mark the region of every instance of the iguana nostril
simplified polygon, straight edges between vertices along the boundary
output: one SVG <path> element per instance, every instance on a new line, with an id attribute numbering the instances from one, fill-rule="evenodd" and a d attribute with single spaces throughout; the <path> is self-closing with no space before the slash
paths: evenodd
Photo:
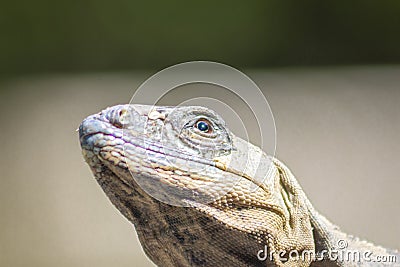
<path id="1" fill-rule="evenodd" d="M 121 109 L 119 112 L 119 116 L 121 117 L 125 115 L 127 112 L 127 110 L 125 109 Z"/>
<path id="2" fill-rule="evenodd" d="M 110 123 L 119 128 L 121 128 L 128 124 L 131 121 L 132 117 L 130 114 L 129 110 L 126 107 L 122 106 L 117 106 L 116 108 L 107 113 L 106 117 Z"/>

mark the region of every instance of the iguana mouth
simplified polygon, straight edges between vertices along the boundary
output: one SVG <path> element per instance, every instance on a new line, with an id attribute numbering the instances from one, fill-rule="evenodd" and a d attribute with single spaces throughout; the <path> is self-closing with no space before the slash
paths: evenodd
<path id="1" fill-rule="evenodd" d="M 133 150 L 137 150 L 141 153 L 147 153 L 148 151 L 149 160 L 158 163 L 157 158 L 173 157 L 194 162 L 205 165 L 220 168 L 213 160 L 187 153 L 186 151 L 165 145 L 159 141 L 152 141 L 149 137 L 142 133 L 136 133 L 136 135 L 128 135 L 129 130 L 120 129 L 110 122 L 99 116 L 104 112 L 90 116 L 83 121 L 79 127 L 79 135 L 81 146 L 84 149 L 91 151 L 109 146 L 119 150 L 123 149 L 122 158 L 124 153 L 129 152 L 129 149 Z M 155 159 L 149 159 L 153 154 Z M 112 128 L 115 130 L 110 131 Z"/>

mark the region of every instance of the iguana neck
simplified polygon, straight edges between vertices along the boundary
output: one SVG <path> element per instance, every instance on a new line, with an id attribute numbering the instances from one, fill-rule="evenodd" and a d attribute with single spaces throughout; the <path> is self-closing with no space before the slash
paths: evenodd
<path id="1" fill-rule="evenodd" d="M 345 233 L 337 226 L 333 224 L 323 216 L 318 213 L 313 207 L 310 207 L 311 220 L 314 230 L 314 236 L 316 251 L 317 255 L 328 257 L 328 253 L 331 253 L 331 260 L 328 261 L 336 264 L 334 266 L 346 267 L 377 266 L 399 266 L 400 254 L 398 251 L 387 249 L 383 247 L 375 245 L 359 238 Z M 378 257 L 386 261 L 386 263 L 377 262 L 378 258 Z"/>
<path id="2" fill-rule="evenodd" d="M 313 232 L 315 246 L 316 258 L 315 265 L 319 266 L 320 259 L 325 258 L 324 264 L 328 265 L 344 267 L 379 266 L 399 266 L 398 263 L 400 259 L 400 255 L 398 251 L 390 250 L 345 233 L 318 212 L 315 209 L 305 194 L 303 190 L 300 190 L 309 214 Z M 297 180 L 289 169 L 283 163 L 276 159 L 273 161 L 280 168 L 283 178 L 299 187 L 300 187 Z M 391 261 L 385 265 L 382 263 L 376 262 L 377 257 L 382 257 Z"/>

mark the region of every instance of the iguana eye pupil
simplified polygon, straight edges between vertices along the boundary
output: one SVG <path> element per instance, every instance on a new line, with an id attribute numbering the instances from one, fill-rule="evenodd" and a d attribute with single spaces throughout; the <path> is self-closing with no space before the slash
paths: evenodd
<path id="1" fill-rule="evenodd" d="M 210 132 L 211 128 L 210 123 L 207 121 L 203 120 L 199 120 L 196 124 L 196 128 L 203 132 L 207 133 Z"/>

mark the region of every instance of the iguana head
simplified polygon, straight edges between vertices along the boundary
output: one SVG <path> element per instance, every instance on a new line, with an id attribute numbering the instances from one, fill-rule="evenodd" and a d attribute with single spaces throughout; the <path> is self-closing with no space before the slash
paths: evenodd
<path id="1" fill-rule="evenodd" d="M 305 205 L 300 197 L 301 189 L 283 176 L 284 172 L 275 164 L 276 160 L 272 158 L 255 146 L 237 137 L 231 133 L 220 116 L 207 108 L 194 106 L 164 107 L 137 105 L 119 105 L 104 110 L 85 119 L 79 127 L 80 140 L 84 157 L 102 188 L 113 203 L 128 219 L 134 223 L 145 251 L 155 263 L 168 259 L 172 263 L 189 263 L 196 266 L 197 256 L 193 256 L 193 251 L 204 252 L 202 266 L 218 266 L 211 248 L 217 251 L 230 243 L 236 243 L 237 247 L 226 254 L 231 256 L 232 262 L 247 264 L 251 262 L 263 264 L 257 261 L 257 249 L 265 244 L 272 250 L 280 251 L 299 250 L 314 250 L 311 227 Z M 193 228 L 202 233 L 190 242 L 178 245 L 179 249 L 160 252 L 155 250 L 162 248 L 168 241 L 172 247 L 180 243 L 180 237 L 185 236 L 186 241 L 192 234 Z M 276 264 L 290 266 L 307 266 L 309 261 L 288 260 L 284 263 L 274 254 Z M 223 232 L 222 240 L 212 240 L 213 230 Z M 178 217 L 174 220 L 170 219 L 171 212 Z M 227 259 L 221 260 L 220 264 L 226 266 Z M 144 222 L 152 222 L 150 227 Z"/>

